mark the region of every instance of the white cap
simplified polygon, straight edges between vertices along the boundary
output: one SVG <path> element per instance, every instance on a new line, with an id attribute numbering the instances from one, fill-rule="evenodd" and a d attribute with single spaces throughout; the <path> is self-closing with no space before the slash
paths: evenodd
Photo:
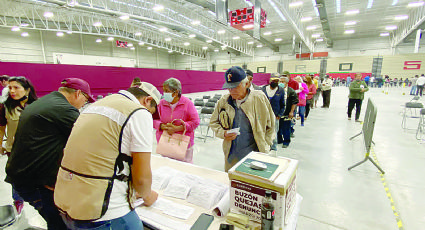
<path id="1" fill-rule="evenodd" d="M 141 85 L 138 87 L 141 89 L 145 92 L 151 96 L 152 96 L 155 101 L 158 106 L 160 101 L 161 95 L 157 88 L 153 85 L 147 82 L 141 82 Z"/>

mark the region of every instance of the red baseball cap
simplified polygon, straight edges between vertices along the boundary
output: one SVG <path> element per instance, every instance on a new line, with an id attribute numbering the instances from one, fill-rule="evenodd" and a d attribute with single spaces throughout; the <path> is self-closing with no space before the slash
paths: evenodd
<path id="1" fill-rule="evenodd" d="M 90 87 L 88 83 L 86 81 L 79 78 L 66 78 L 61 82 L 61 86 L 78 90 L 80 90 L 84 93 L 88 95 L 88 101 L 91 103 L 95 102 L 95 100 L 91 94 Z"/>

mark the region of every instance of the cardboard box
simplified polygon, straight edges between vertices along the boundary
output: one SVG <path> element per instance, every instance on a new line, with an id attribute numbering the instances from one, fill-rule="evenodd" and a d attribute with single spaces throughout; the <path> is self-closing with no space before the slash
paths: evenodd
<path id="1" fill-rule="evenodd" d="M 296 173 L 298 165 L 298 161 L 293 159 L 278 157 L 272 157 L 262 153 L 252 152 L 229 170 L 228 174 L 231 181 L 230 194 L 230 211 L 232 212 L 245 214 L 253 221 L 261 223 L 261 206 L 266 190 L 271 190 L 273 203 L 275 207 L 275 218 L 274 225 L 275 229 L 284 229 L 284 225 L 287 224 L 296 203 Z M 249 171 L 246 166 L 253 160 L 265 163 L 271 171 L 267 172 Z"/>

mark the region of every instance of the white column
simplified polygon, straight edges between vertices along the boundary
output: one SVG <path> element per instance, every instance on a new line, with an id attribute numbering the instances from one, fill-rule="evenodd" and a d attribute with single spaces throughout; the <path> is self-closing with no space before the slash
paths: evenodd
<path id="1" fill-rule="evenodd" d="M 415 46 L 414 53 L 418 53 L 419 49 L 419 47 L 421 36 L 421 29 L 418 29 L 416 35 Z"/>

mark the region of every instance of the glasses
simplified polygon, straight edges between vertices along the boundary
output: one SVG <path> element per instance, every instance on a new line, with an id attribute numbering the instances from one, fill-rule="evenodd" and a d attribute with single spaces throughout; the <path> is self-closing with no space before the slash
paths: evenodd
<path id="1" fill-rule="evenodd" d="M 89 99 L 89 97 L 86 93 L 82 92 L 83 95 L 86 99 L 85 103 L 88 103 Z"/>

